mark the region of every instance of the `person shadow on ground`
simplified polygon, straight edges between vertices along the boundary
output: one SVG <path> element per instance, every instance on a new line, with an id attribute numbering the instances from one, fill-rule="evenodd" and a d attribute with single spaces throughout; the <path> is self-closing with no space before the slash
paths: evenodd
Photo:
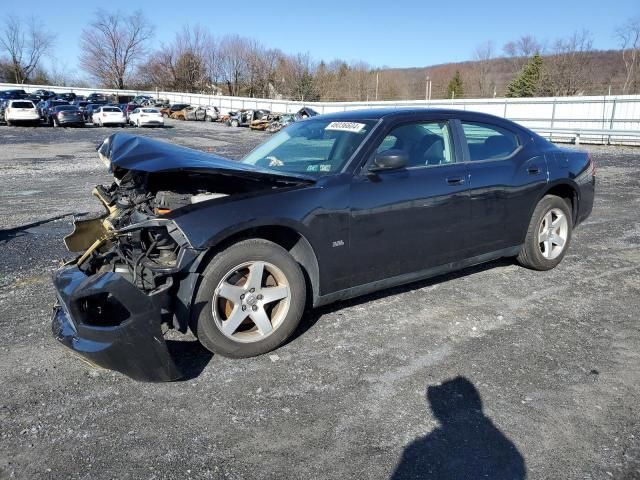
<path id="1" fill-rule="evenodd" d="M 441 425 L 426 436 L 414 441 L 406 447 L 400 460 L 390 480 L 423 479 L 436 479 L 440 480 L 465 479 L 519 480 L 526 478 L 525 460 L 516 447 L 493 423 L 482 411 L 482 402 L 479 392 L 469 380 L 463 377 L 458 377 L 437 385 L 428 387 L 426 397 L 433 413 Z"/>

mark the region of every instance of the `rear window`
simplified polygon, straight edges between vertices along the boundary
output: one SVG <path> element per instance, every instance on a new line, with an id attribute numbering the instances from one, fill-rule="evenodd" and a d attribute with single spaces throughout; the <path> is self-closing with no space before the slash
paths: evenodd
<path id="1" fill-rule="evenodd" d="M 160 112 L 156 109 L 142 109 L 142 112 L 145 113 L 158 113 Z"/>
<path id="2" fill-rule="evenodd" d="M 35 108 L 32 102 L 19 101 L 17 102 L 12 102 L 11 107 L 14 108 Z"/>
<path id="3" fill-rule="evenodd" d="M 78 109 L 74 106 L 68 105 L 70 106 L 59 106 L 55 107 L 55 110 L 58 111 L 74 111 Z"/>
<path id="4" fill-rule="evenodd" d="M 115 107 L 105 107 L 101 110 L 104 112 L 115 112 L 122 113 L 120 109 Z"/>

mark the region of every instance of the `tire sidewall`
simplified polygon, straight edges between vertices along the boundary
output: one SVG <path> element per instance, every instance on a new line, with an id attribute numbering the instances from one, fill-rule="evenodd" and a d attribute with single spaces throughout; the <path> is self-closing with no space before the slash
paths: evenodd
<path id="1" fill-rule="evenodd" d="M 287 251 L 278 245 L 263 239 L 252 239 L 243 241 L 231 246 L 214 256 L 204 271 L 196 292 L 191 324 L 193 332 L 207 349 L 227 357 L 240 358 L 259 355 L 271 351 L 284 343 L 297 327 L 304 311 L 306 298 L 306 285 L 300 267 Z M 224 335 L 215 324 L 211 303 L 216 288 L 225 275 L 240 264 L 251 261 L 266 261 L 278 267 L 287 278 L 290 290 L 290 305 L 286 317 L 275 331 L 264 339 L 253 343 L 243 343 L 235 341 Z"/>
<path id="2" fill-rule="evenodd" d="M 561 262 L 569 248 L 572 236 L 573 226 L 573 221 L 570 207 L 562 198 L 551 195 L 547 195 L 540 201 L 535 210 L 531 220 L 532 224 L 524 248 L 527 248 L 527 255 L 539 270 L 548 270 L 553 268 Z M 543 218 L 552 209 L 559 209 L 563 211 L 568 223 L 568 229 L 567 238 L 563 249 L 559 256 L 553 259 L 549 259 L 545 258 L 540 250 L 538 242 L 538 234 Z"/>

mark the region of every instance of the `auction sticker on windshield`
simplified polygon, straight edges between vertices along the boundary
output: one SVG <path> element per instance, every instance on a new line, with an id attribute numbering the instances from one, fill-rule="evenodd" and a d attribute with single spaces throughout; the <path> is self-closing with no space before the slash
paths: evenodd
<path id="1" fill-rule="evenodd" d="M 366 124 L 359 123 L 353 122 L 330 122 L 325 128 L 325 130 L 340 131 L 344 131 L 357 133 L 361 131 L 362 129 L 366 127 Z"/>

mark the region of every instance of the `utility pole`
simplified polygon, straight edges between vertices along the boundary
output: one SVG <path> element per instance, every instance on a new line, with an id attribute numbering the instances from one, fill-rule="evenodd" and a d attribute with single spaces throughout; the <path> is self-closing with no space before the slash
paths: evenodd
<path id="1" fill-rule="evenodd" d="M 378 97 L 379 83 L 379 74 L 380 73 L 376 72 L 376 83 L 375 96 L 375 100 L 378 101 Z"/>

